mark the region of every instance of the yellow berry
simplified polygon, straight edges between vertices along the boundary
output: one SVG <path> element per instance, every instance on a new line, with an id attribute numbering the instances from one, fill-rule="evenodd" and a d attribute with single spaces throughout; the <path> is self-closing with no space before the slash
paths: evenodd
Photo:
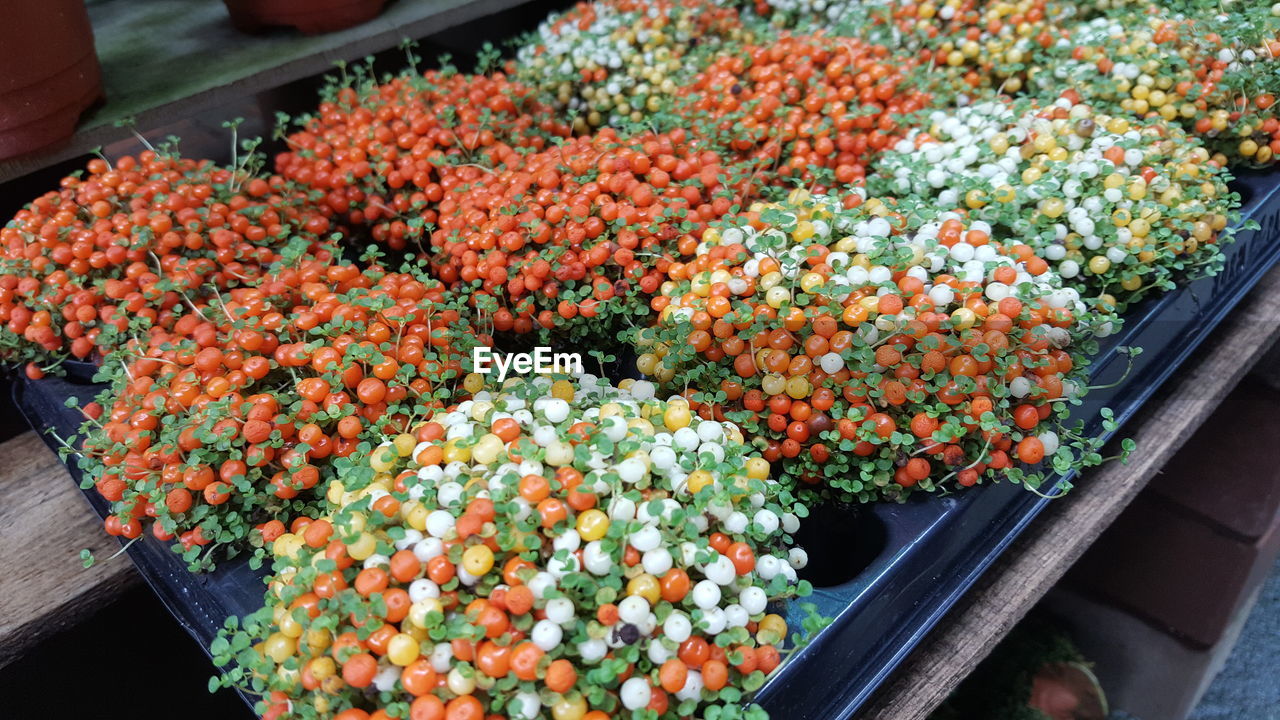
<path id="1" fill-rule="evenodd" d="M 636 363 L 637 370 L 642 374 L 648 376 L 652 376 L 658 363 L 658 357 L 651 353 L 644 353 L 638 356 Z"/>
<path id="2" fill-rule="evenodd" d="M 273 542 L 272 549 L 275 556 L 283 558 L 288 557 L 295 557 L 304 544 L 304 541 L 302 537 L 293 533 L 284 533 Z"/>
<path id="3" fill-rule="evenodd" d="M 712 484 L 714 480 L 711 474 L 707 470 L 698 469 L 689 474 L 686 480 L 690 493 L 695 495 L 704 488 Z"/>
<path id="4" fill-rule="evenodd" d="M 296 640 L 285 635 L 283 633 L 277 632 L 269 636 L 263 644 L 263 650 L 264 654 L 278 664 L 282 663 L 295 654 L 297 647 Z"/>
<path id="5" fill-rule="evenodd" d="M 387 657 L 394 665 L 405 667 L 417 660 L 420 655 L 420 646 L 418 640 L 406 633 L 399 633 L 392 637 L 387 646 Z"/>
<path id="6" fill-rule="evenodd" d="M 610 525 L 609 515 L 598 509 L 593 508 L 582 512 L 577 518 L 576 529 L 583 540 L 588 542 L 601 539 L 606 535 Z"/>
<path id="7" fill-rule="evenodd" d="M 420 628 L 427 628 L 428 624 L 428 614 L 433 613 L 443 613 L 443 606 L 439 599 L 435 598 L 427 598 L 411 605 L 408 615 L 408 619 L 411 624 Z"/>
<path id="8" fill-rule="evenodd" d="M 657 579 L 652 575 L 645 573 L 632 578 L 629 582 L 627 588 L 627 595 L 644 597 L 651 605 L 656 604 L 660 598 L 660 587 Z"/>
<path id="9" fill-rule="evenodd" d="M 494 554 L 488 546 L 482 544 L 469 547 L 463 553 L 462 562 L 463 568 L 473 576 L 483 576 L 494 566 Z"/>
<path id="10" fill-rule="evenodd" d="M 767 395 L 777 395 L 784 392 L 786 380 L 780 374 L 771 373 L 763 377 L 761 381 L 761 389 Z"/>
<path id="11" fill-rule="evenodd" d="M 426 507 L 418 503 L 406 511 L 402 510 L 407 524 L 412 528 L 419 531 L 425 530 L 426 520 L 430 512 Z"/>
<path id="12" fill-rule="evenodd" d="M 558 467 L 571 464 L 573 460 L 573 449 L 571 445 L 561 441 L 557 440 L 552 442 L 547 446 L 544 459 L 547 464 Z"/>
<path id="13" fill-rule="evenodd" d="M 377 545 L 376 540 L 372 534 L 362 531 L 354 542 L 346 543 L 347 553 L 353 560 L 362 561 L 367 559 L 375 553 Z"/>
<path id="14" fill-rule="evenodd" d="M 486 465 L 490 465 L 494 463 L 502 452 L 504 448 L 504 444 L 498 436 L 491 433 L 485 433 L 471 449 L 472 460 L 476 463 Z"/>
<path id="15" fill-rule="evenodd" d="M 977 320 L 976 314 L 969 308 L 962 307 L 957 309 L 951 313 L 951 318 L 954 328 L 961 330 L 966 330 L 974 326 Z"/>
<path id="16" fill-rule="evenodd" d="M 333 644 L 333 634 L 327 630 L 319 628 L 311 628 L 306 631 L 305 636 L 305 641 L 312 655 L 318 655 Z"/>
<path id="17" fill-rule="evenodd" d="M 370 454 L 369 464 L 376 472 L 388 472 L 394 467 L 396 451 L 393 446 L 388 444 L 377 447 Z"/>
<path id="18" fill-rule="evenodd" d="M 327 500 L 332 504 L 336 506 L 341 504 L 342 498 L 346 491 L 343 483 L 338 480 L 331 481 L 325 494 Z"/>
<path id="19" fill-rule="evenodd" d="M 787 394 L 794 399 L 802 399 L 809 396 L 812 387 L 806 376 L 798 375 L 790 378 L 786 381 L 785 388 Z"/>
<path id="20" fill-rule="evenodd" d="M 663 421 L 666 428 L 673 431 L 688 426 L 691 420 L 691 414 L 687 406 L 681 406 L 673 405 L 668 407 L 663 416 Z"/>
<path id="21" fill-rule="evenodd" d="M 553 397 L 569 402 L 573 401 L 575 394 L 574 386 L 571 382 L 562 379 L 553 383 L 550 390 Z"/>
<path id="22" fill-rule="evenodd" d="M 820 274 L 813 272 L 804 274 L 801 279 L 801 289 L 807 293 L 813 293 L 824 284 L 824 279 Z"/>
<path id="23" fill-rule="evenodd" d="M 281 633 L 288 637 L 295 638 L 300 638 L 304 631 L 303 626 L 294 618 L 292 614 L 286 610 L 278 619 L 277 624 Z"/>
<path id="24" fill-rule="evenodd" d="M 335 662 L 333 658 L 325 656 L 319 656 L 312 659 L 308 664 L 309 672 L 314 679 L 318 681 L 322 681 L 335 675 L 337 670 Z"/>
<path id="25" fill-rule="evenodd" d="M 551 706 L 551 711 L 553 720 L 582 720 L 588 709 L 587 701 L 580 695 L 560 696 L 560 699 Z"/>
<path id="26" fill-rule="evenodd" d="M 765 296 L 765 300 L 768 305 L 777 310 L 792 299 L 789 291 L 779 285 L 775 285 L 767 290 Z"/>
<path id="27" fill-rule="evenodd" d="M 447 464 L 453 462 L 469 462 L 471 459 L 471 448 L 459 445 L 457 440 L 449 440 L 443 448 L 443 464 Z"/>
<path id="28" fill-rule="evenodd" d="M 417 444 L 417 439 L 412 435 L 407 433 L 403 433 L 396 436 L 393 441 L 393 446 L 395 450 L 400 457 L 406 457 L 411 454 L 413 449 Z"/>
<path id="29" fill-rule="evenodd" d="M 446 679 L 446 685 L 449 690 L 458 696 L 469 695 L 476 689 L 476 682 L 474 674 L 465 674 L 456 666 L 448 672 Z"/>
<path id="30" fill-rule="evenodd" d="M 777 644 L 786 638 L 787 626 L 784 618 L 776 614 L 767 614 L 759 623 L 757 631 L 757 637 L 762 644 Z"/>
<path id="31" fill-rule="evenodd" d="M 1065 204 L 1063 200 L 1059 198 L 1048 198 L 1041 204 L 1041 210 L 1047 217 L 1056 219 L 1061 216 L 1065 209 Z"/>

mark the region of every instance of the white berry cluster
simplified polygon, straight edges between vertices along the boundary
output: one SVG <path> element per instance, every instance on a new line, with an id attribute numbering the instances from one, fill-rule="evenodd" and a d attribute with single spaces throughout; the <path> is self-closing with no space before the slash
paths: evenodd
<path id="1" fill-rule="evenodd" d="M 328 649 L 293 640 L 311 630 L 285 609 L 302 592 L 320 594 L 319 618 L 336 611 L 339 632 L 369 613 L 388 622 L 387 651 L 378 659 L 371 685 L 397 700 L 414 701 L 410 671 L 442 675 L 451 694 L 476 697 L 486 709 L 504 706 L 512 718 L 582 718 L 591 708 L 636 718 L 662 695 L 662 719 L 698 715 L 709 706 L 739 707 L 742 690 L 756 690 L 781 659 L 776 648 L 787 638 L 786 622 L 769 608 L 770 601 L 808 591 L 797 577 L 808 556 L 789 542 L 806 510 L 769 474 L 769 464 L 752 452 L 735 425 L 695 416 L 684 398 L 657 399 L 652 382 L 627 380 L 616 387 L 592 375 L 513 380 L 428 418 L 416 431 L 391 438 L 368 455 L 368 469 L 330 485 L 328 496 L 337 509 L 317 522 L 332 523 L 342 556 L 356 562 L 343 573 L 350 587 L 330 596 L 333 579 L 315 572 L 335 550 L 312 544 L 307 533 L 288 533 L 275 541 L 278 571 L 268 598 L 273 623 L 262 627 L 267 659 L 279 667 L 333 668 Z M 365 702 L 336 682 L 323 691 L 325 708 Z M 369 587 L 407 592 L 407 608 L 397 612 L 368 593 Z M 317 705 L 287 674 L 271 688 Z M 480 641 L 473 651 L 459 655 L 458 641 Z"/>
<path id="2" fill-rule="evenodd" d="M 1110 302 L 1132 302 L 1154 287 L 1167 287 L 1174 273 L 1208 265 L 1216 259 L 1218 237 L 1227 224 L 1231 202 L 1223 173 L 1207 164 L 1208 152 L 1176 127 L 1160 121 L 1138 123 L 1097 113 L 1089 106 L 1061 99 L 1047 108 L 989 102 L 951 111 L 935 111 L 923 129 L 912 132 L 878 160 L 879 175 L 871 180 L 872 188 L 882 193 L 923 198 L 945 208 L 957 208 L 997 229 L 997 235 L 1029 244 L 1064 279 L 1087 295 L 1102 295 Z"/>
<path id="3" fill-rule="evenodd" d="M 662 108 L 664 99 L 674 96 L 696 71 L 696 65 L 686 57 L 695 46 L 703 48 L 741 30 L 735 10 L 702 0 L 677 0 L 643 3 L 616 0 L 591 3 L 548 18 L 517 51 L 517 66 L 522 80 L 543 90 L 559 107 L 574 113 L 576 130 L 582 132 L 598 126 L 641 121 L 646 115 Z"/>
<path id="4" fill-rule="evenodd" d="M 1113 330 L 1110 322 L 1088 314 L 1077 290 L 1066 285 L 1063 276 L 1049 268 L 1033 275 L 1026 263 L 1005 252 L 990 222 L 967 219 L 958 212 L 921 206 L 912 214 L 908 231 L 896 231 L 887 218 L 868 213 L 864 208 L 882 206 L 875 202 L 847 211 L 835 197 L 793 193 L 788 203 L 806 205 L 805 217 L 798 216 L 794 208 L 778 209 L 778 223 L 759 230 L 746 223 L 706 233 L 697 251 L 704 254 L 712 246 L 742 244 L 754 255 L 743 263 L 741 278 L 722 270 L 692 280 L 693 293 L 702 295 L 716 282 L 725 281 L 733 295 L 748 294 L 754 280 L 764 292 L 764 301 L 775 309 L 794 299 L 789 287 L 796 284 L 804 292 L 843 302 L 856 290 L 871 290 L 876 296 L 899 292 L 896 280 L 903 275 L 919 280 L 936 311 L 949 313 L 964 308 L 952 284 L 933 282 L 942 274 L 961 283 L 981 284 L 983 297 L 994 303 L 1007 297 L 1044 302 L 1048 307 L 1067 309 L 1096 336 L 1105 336 Z M 824 277 L 805 269 L 814 244 L 829 249 L 823 260 L 832 270 Z M 896 331 L 900 322 L 884 318 L 867 331 L 866 342 L 875 343 L 881 334 Z M 959 240 L 949 244 L 938 237 L 948 223 L 962 227 Z M 1016 271 L 1011 283 L 992 279 L 998 267 L 1011 267 Z M 1057 327 L 1056 341 L 1061 348 L 1071 343 L 1070 334 Z M 677 299 L 663 312 L 690 315 Z M 764 260 L 774 261 L 779 269 L 763 274 L 760 266 Z M 904 318 L 914 317 L 914 308 L 904 308 Z M 854 193 L 865 198 L 866 192 L 858 188 Z"/>

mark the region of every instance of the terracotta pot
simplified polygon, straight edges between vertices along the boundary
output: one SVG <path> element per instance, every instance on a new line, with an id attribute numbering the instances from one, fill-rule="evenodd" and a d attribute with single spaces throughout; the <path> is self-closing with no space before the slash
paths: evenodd
<path id="1" fill-rule="evenodd" d="M 1105 695 L 1096 677 L 1088 666 L 1078 662 L 1049 664 L 1042 667 L 1033 679 L 1028 707 L 1038 710 L 1052 720 L 1104 720 L 1109 712 Z"/>
<path id="2" fill-rule="evenodd" d="M 272 27 L 292 27 L 306 34 L 317 34 L 335 31 L 361 24 L 377 16 L 387 0 L 224 0 L 234 26 L 242 32 L 257 33 Z"/>
<path id="3" fill-rule="evenodd" d="M 71 136 L 81 113 L 102 97 L 101 74 L 87 12 L 82 0 L 4 0 L 0 32 L 0 94 L 0 160 L 47 147 Z"/>

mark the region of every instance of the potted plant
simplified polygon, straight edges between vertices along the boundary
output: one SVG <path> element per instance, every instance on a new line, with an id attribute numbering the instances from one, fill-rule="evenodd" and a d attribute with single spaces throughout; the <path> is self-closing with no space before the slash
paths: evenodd
<path id="1" fill-rule="evenodd" d="M 88 15 L 83 0 L 41 0 L 37 2 L 6 2 L 3 21 L 0 25 L 0 44 L 5 50 L 0 56 L 0 159 L 10 158 L 49 146 L 70 137 L 82 112 L 102 97 L 101 74 Z"/>
<path id="2" fill-rule="evenodd" d="M 272 27 L 292 27 L 306 34 L 318 34 L 331 32 L 361 24 L 377 16 L 387 0 L 224 0 L 234 26 L 242 32 L 257 33 Z"/>

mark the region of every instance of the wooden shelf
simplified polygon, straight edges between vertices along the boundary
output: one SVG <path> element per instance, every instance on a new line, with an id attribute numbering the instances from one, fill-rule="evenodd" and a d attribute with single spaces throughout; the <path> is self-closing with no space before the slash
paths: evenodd
<path id="1" fill-rule="evenodd" d="M 0 667 L 20 657 L 23 652 L 54 632 L 72 626 L 141 579 L 126 556 L 111 557 L 119 548 L 118 542 L 103 531 L 102 524 L 56 455 L 50 452 L 34 432 L 28 432 L 0 444 L 0 525 L 4 530 L 0 535 L 0 594 L 5 612 L 0 613 Z M 90 568 L 84 569 L 78 551 L 87 547 L 99 561 Z"/>
<path id="2" fill-rule="evenodd" d="M 194 116 L 204 110 L 332 69 L 336 61 L 348 61 L 395 47 L 403 38 L 421 38 L 525 3 L 530 0 L 393 0 L 379 17 L 351 29 L 312 37 L 284 29 L 261 35 L 246 35 L 232 28 L 225 6 L 216 0 L 167 0 L 163 2 L 137 2 L 130 0 L 89 0 L 88 7 L 95 34 L 95 42 L 103 72 L 106 103 L 86 114 L 71 141 L 55 148 L 0 162 L 0 184 L 129 137 L 131 130 L 116 123 L 131 118 L 136 127 L 144 130 Z"/>

